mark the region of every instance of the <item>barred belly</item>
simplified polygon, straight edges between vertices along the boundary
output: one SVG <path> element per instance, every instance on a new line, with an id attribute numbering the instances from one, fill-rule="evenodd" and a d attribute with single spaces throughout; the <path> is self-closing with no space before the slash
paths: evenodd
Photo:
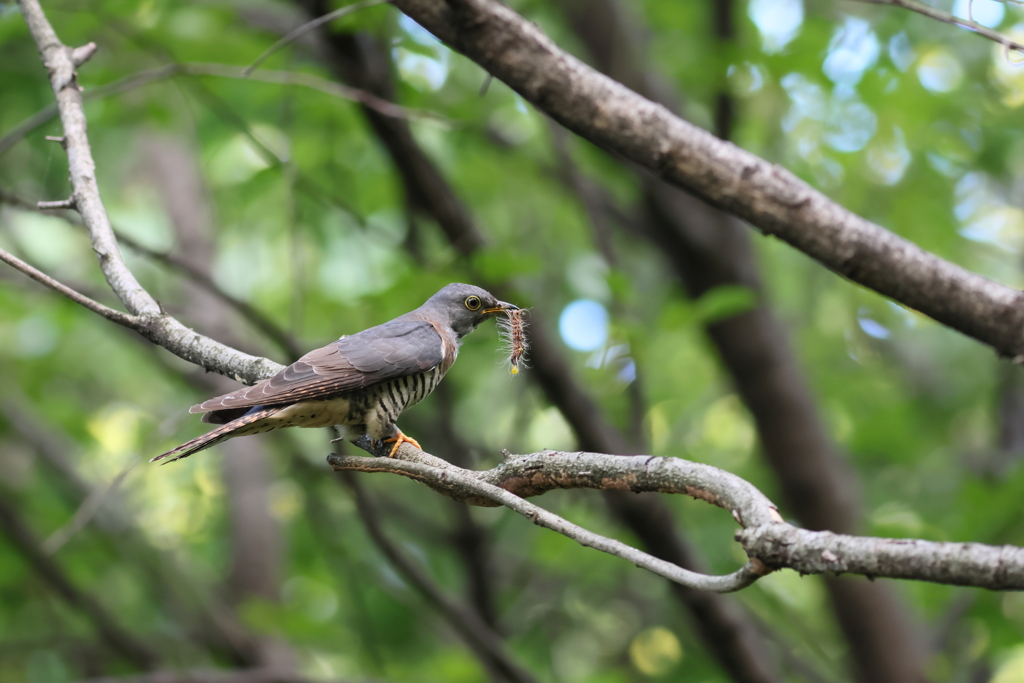
<path id="1" fill-rule="evenodd" d="M 423 373 L 401 377 L 374 387 L 365 393 L 366 401 L 363 423 L 365 430 L 360 430 L 357 425 L 352 425 L 352 431 L 362 431 L 374 439 L 379 440 L 392 437 L 394 430 L 394 424 L 403 411 L 421 401 L 433 391 L 444 375 L 441 367 L 437 366 Z M 358 399 L 353 399 L 353 409 Z"/>

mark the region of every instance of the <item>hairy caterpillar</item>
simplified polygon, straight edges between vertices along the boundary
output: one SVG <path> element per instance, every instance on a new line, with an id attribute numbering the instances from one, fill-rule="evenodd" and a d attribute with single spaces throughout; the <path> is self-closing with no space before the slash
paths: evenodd
<path id="1" fill-rule="evenodd" d="M 526 310 L 516 309 L 504 311 L 504 317 L 497 320 L 498 331 L 503 343 L 502 350 L 507 356 L 505 362 L 509 367 L 510 374 L 515 375 L 519 373 L 520 367 L 527 367 L 525 363 L 526 353 L 529 347 L 525 332 L 526 324 L 522 317 Z"/>

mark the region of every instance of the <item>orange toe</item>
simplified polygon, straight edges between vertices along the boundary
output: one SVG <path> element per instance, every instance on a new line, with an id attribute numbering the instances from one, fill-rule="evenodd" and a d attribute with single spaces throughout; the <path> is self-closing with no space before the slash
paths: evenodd
<path id="1" fill-rule="evenodd" d="M 414 439 L 405 435 L 401 430 L 396 427 L 397 434 L 394 437 L 384 440 L 384 443 L 394 443 L 394 444 L 388 457 L 392 459 L 403 442 L 409 443 L 417 448 L 417 449 L 422 450 L 422 448 L 418 442 Z"/>

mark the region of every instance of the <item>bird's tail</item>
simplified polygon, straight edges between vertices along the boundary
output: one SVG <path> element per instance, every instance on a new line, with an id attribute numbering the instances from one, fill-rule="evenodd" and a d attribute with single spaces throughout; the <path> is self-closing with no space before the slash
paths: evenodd
<path id="1" fill-rule="evenodd" d="M 163 465 L 182 459 L 220 443 L 236 435 L 239 430 L 260 420 L 270 416 L 279 411 L 281 407 L 277 406 L 252 411 L 221 426 L 203 435 L 189 441 L 167 452 L 152 458 L 150 462 L 162 461 L 170 457 Z"/>

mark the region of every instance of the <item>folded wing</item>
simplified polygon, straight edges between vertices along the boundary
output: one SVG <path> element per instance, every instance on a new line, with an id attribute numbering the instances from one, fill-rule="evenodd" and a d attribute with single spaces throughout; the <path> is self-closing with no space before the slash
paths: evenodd
<path id="1" fill-rule="evenodd" d="M 310 352 L 269 379 L 252 386 L 210 399 L 189 409 L 191 413 L 209 413 L 203 420 L 215 424 L 236 418 L 252 407 L 294 403 L 298 401 L 324 399 L 407 375 L 421 373 L 441 363 L 443 359 L 443 343 L 436 329 L 426 321 L 397 319 L 352 335 Z"/>

